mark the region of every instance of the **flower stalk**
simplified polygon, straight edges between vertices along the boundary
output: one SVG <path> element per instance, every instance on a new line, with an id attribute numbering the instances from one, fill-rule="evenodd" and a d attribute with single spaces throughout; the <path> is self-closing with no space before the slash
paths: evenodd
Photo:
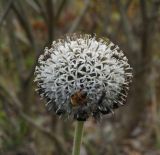
<path id="1" fill-rule="evenodd" d="M 83 132 L 84 121 L 79 121 L 75 122 L 78 123 L 76 125 L 74 137 L 74 141 L 73 146 L 72 155 L 80 155 L 80 149 L 82 140 Z"/>

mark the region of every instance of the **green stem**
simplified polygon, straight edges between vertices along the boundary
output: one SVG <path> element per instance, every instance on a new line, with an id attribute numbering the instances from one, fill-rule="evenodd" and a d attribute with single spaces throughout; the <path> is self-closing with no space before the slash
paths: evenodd
<path id="1" fill-rule="evenodd" d="M 73 149 L 72 155 L 80 155 L 80 148 L 82 139 L 83 131 L 84 122 L 82 121 L 77 121 L 76 127 L 75 130 L 74 140 Z"/>

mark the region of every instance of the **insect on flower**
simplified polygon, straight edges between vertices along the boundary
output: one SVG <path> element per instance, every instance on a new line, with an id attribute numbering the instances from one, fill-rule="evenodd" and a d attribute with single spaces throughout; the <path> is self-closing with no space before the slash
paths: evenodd
<path id="1" fill-rule="evenodd" d="M 87 102 L 87 92 L 82 91 L 84 90 L 80 90 L 76 92 L 72 95 L 71 96 L 71 104 L 74 106 L 78 106 L 82 105 L 82 106 L 86 104 Z"/>

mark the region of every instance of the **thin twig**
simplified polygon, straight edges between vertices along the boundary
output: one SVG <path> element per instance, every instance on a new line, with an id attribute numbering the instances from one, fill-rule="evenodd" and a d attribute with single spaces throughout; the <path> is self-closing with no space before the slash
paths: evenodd
<path id="1" fill-rule="evenodd" d="M 34 64 L 33 64 L 27 77 L 24 82 L 24 85 L 28 85 L 31 81 L 34 74 L 35 68 L 37 64 L 39 56 L 43 53 L 44 49 L 48 43 L 47 41 L 42 48 L 38 50 L 40 51 L 36 53 L 36 56 Z"/>
<path id="2" fill-rule="evenodd" d="M 5 10 L 0 19 L 0 27 L 1 25 L 8 14 L 11 7 L 14 1 L 15 0 L 9 0 Z"/>
<path id="3" fill-rule="evenodd" d="M 16 2 L 16 4 L 14 3 L 12 8 L 16 15 L 18 20 L 25 31 L 26 34 L 28 39 L 29 40 L 31 44 L 35 51 L 37 49 L 36 46 L 35 40 L 34 38 L 33 31 L 31 27 L 30 23 L 28 19 L 25 11 L 21 3 L 21 1 L 19 1 L 18 5 Z"/>
<path id="4" fill-rule="evenodd" d="M 67 0 L 61 0 L 60 6 L 59 7 L 56 13 L 55 18 L 56 22 L 57 22 L 61 14 L 63 9 L 66 4 Z"/>
<path id="5" fill-rule="evenodd" d="M 132 0 L 127 0 L 126 4 L 124 8 L 125 8 L 125 11 L 127 11 L 132 2 Z"/>
<path id="6" fill-rule="evenodd" d="M 115 0 L 120 14 L 121 16 L 123 27 L 124 32 L 127 38 L 128 46 L 129 44 L 129 49 L 133 52 L 137 51 L 136 46 L 136 44 L 132 29 L 132 28 L 127 17 L 127 15 L 126 15 L 124 6 L 123 6 L 121 1 L 117 0 Z"/>
<path id="7" fill-rule="evenodd" d="M 35 121 L 27 115 L 25 114 L 21 111 L 19 112 L 21 113 L 19 113 L 21 117 L 25 120 L 31 125 L 45 135 L 49 138 L 53 140 L 56 145 L 57 149 L 62 151 L 63 154 L 67 154 L 67 150 L 65 150 L 63 146 L 64 146 L 63 140 L 61 139 L 60 138 L 60 137 L 55 135 L 50 131 L 35 123 Z"/>
<path id="8" fill-rule="evenodd" d="M 49 46 L 52 42 L 54 37 L 54 28 L 55 24 L 53 23 L 55 22 L 54 19 L 55 21 L 54 16 L 54 11 L 53 2 L 50 0 L 46 0 L 46 4 L 47 14 L 48 19 L 47 17 L 48 34 L 48 40 Z"/>
<path id="9" fill-rule="evenodd" d="M 35 63 L 34 63 L 32 68 L 31 69 L 31 70 L 24 80 L 23 83 L 24 86 L 28 85 L 32 78 L 33 77 L 34 69 L 37 63 L 37 60 L 39 56 L 42 53 L 40 52 L 44 50 L 42 49 L 40 50 L 37 46 L 36 44 L 35 37 L 34 38 L 32 27 L 31 27 L 29 22 L 25 11 L 20 1 L 19 3 L 19 7 L 16 6 L 18 5 L 13 5 L 13 9 L 17 16 L 18 20 L 23 28 L 24 28 L 26 34 L 36 54 L 35 59 Z M 50 30 L 52 26 L 53 25 L 50 25 Z M 23 15 L 22 13 L 23 11 Z"/>
<path id="10" fill-rule="evenodd" d="M 67 150 L 65 150 L 63 146 L 64 146 L 63 141 L 61 138 L 53 134 L 51 131 L 47 130 L 41 126 L 35 123 L 35 121 L 29 116 L 23 112 L 22 108 L 22 104 L 21 102 L 14 93 L 15 92 L 10 91 L 4 84 L 1 80 L 0 82 L 0 97 L 6 98 L 9 103 L 10 103 L 10 107 L 12 106 L 13 108 L 12 109 L 20 116 L 31 125 L 35 128 L 41 132 L 49 138 L 53 140 L 58 148 L 65 154 L 67 154 Z"/>
<path id="11" fill-rule="evenodd" d="M 141 46 L 142 44 L 141 49 L 141 51 L 144 58 L 147 58 L 145 57 L 150 55 L 149 54 L 147 51 L 148 47 L 148 31 L 149 33 L 148 29 L 149 31 L 148 27 L 149 28 L 148 24 L 148 20 L 146 19 L 148 19 L 147 14 L 146 1 L 144 0 L 140 0 L 141 13 L 142 17 L 142 22 L 143 28 L 142 33 L 141 37 L 142 35 L 141 42 L 142 40 Z"/>
<path id="12" fill-rule="evenodd" d="M 53 4 L 51 0 L 47 0 L 46 5 L 47 10 L 46 15 L 49 15 L 45 18 L 47 18 L 48 32 L 48 40 L 47 40 L 42 48 L 37 51 L 39 51 L 36 56 L 35 61 L 35 62 L 32 67 L 30 72 L 27 77 L 24 83 L 26 84 L 24 85 L 28 85 L 28 84 L 31 80 L 33 76 L 35 68 L 37 64 L 38 59 L 40 55 L 43 51 L 45 46 L 46 47 L 49 44 L 51 44 L 54 38 L 54 30 L 55 24 L 54 9 Z M 36 0 L 34 1 L 40 6 L 38 7 L 42 8 L 41 3 L 40 3 Z"/>
<path id="13" fill-rule="evenodd" d="M 13 56 L 16 66 L 18 72 L 18 76 L 21 83 L 22 82 L 24 78 L 24 74 L 25 68 L 23 56 L 19 49 L 17 45 L 17 40 L 15 35 L 15 31 L 13 21 L 12 15 L 10 14 L 11 15 L 7 17 L 6 22 L 6 27 L 8 34 L 9 38 L 9 42 L 10 46 Z"/>
<path id="14" fill-rule="evenodd" d="M 112 9 L 112 4 L 113 6 L 112 2 L 113 4 L 112 0 L 110 0 L 106 2 L 106 9 L 108 14 L 106 18 L 105 16 L 105 19 L 102 20 L 105 21 L 104 26 L 105 31 L 104 34 L 108 34 L 107 35 L 113 42 L 115 40 L 116 36 L 118 33 L 117 31 L 119 31 L 119 27 L 121 26 L 121 22 L 118 22 L 118 23 L 114 31 L 110 32 L 106 32 L 107 29 L 105 28 L 110 24 L 111 20 L 111 16 L 110 16 Z M 124 11 L 125 13 L 129 10 L 128 9 L 130 6 L 132 2 L 132 0 L 127 0 L 127 1 L 124 7 Z"/>
<path id="15" fill-rule="evenodd" d="M 38 13 L 41 13 L 39 6 L 34 2 L 36 1 L 30 0 L 25 0 L 28 5 L 35 11 Z"/>
<path id="16" fill-rule="evenodd" d="M 83 18 L 86 13 L 88 8 L 89 8 L 90 2 L 90 0 L 86 0 L 85 2 L 85 6 L 84 7 L 81 11 L 79 16 L 76 18 L 68 32 L 71 33 L 72 33 L 77 29 L 81 22 Z"/>
<path id="17" fill-rule="evenodd" d="M 41 15 L 43 18 L 46 23 L 47 21 L 47 16 L 46 11 L 43 4 L 40 0 L 34 0 L 35 4 L 36 3 L 40 10 Z"/>

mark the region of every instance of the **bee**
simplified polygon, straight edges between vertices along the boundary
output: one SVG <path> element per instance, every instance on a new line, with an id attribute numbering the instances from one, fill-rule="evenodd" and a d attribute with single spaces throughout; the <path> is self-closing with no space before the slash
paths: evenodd
<path id="1" fill-rule="evenodd" d="M 72 106 L 77 107 L 75 106 L 85 105 L 87 101 L 87 92 L 85 91 L 80 90 L 76 92 L 72 95 L 71 96 L 71 102 Z"/>

